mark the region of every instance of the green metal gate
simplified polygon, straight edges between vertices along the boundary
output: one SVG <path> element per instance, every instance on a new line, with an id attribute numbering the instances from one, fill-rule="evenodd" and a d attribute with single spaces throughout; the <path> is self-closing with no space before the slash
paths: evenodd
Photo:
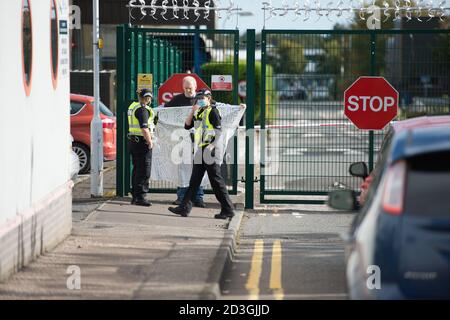
<path id="1" fill-rule="evenodd" d="M 400 109 L 398 120 L 423 114 L 450 114 L 450 56 L 450 30 L 263 30 L 261 37 L 261 62 L 255 60 L 255 52 L 259 43 L 255 38 L 255 30 L 247 30 L 247 68 L 239 68 L 239 30 L 159 29 L 132 28 L 125 25 L 118 27 L 117 38 L 117 107 L 118 136 L 117 145 L 117 194 L 123 196 L 130 191 L 130 158 L 125 137 L 127 131 L 126 108 L 136 98 L 136 78 L 138 73 L 152 73 L 154 77 L 154 92 L 156 97 L 159 86 L 173 73 L 184 72 L 188 69 L 196 73 L 209 85 L 211 74 L 231 74 L 233 78 L 233 94 L 215 93 L 216 100 L 236 104 L 240 101 L 237 94 L 238 81 L 247 79 L 247 98 L 246 129 L 250 132 L 256 123 L 256 136 L 251 133 L 246 138 L 245 189 L 246 208 L 253 208 L 255 177 L 259 177 L 259 203 L 294 203 L 321 204 L 325 202 L 328 191 L 343 185 L 357 190 L 361 181 L 348 175 L 348 167 L 352 162 L 365 161 L 372 170 L 384 131 L 362 131 L 355 128 L 343 114 L 343 94 L 346 88 L 360 76 L 367 75 L 384 76 L 400 92 Z M 237 141 L 235 137 L 234 150 L 235 158 L 227 178 L 231 193 L 237 194 Z M 152 192 L 175 192 L 175 186 L 168 183 L 152 182 Z M 254 166 L 252 140 L 257 138 L 260 133 L 260 166 Z"/>
<path id="2" fill-rule="evenodd" d="M 417 115 L 450 113 L 449 91 L 450 83 L 450 61 L 448 53 L 450 48 L 450 30 L 381 30 L 377 31 L 363 30 L 335 30 L 331 31 L 315 30 L 263 30 L 261 45 L 262 56 L 261 105 L 260 203 L 294 203 L 321 204 L 325 202 L 328 192 L 343 184 L 357 190 L 361 180 L 350 176 L 347 168 L 352 162 L 365 161 L 372 170 L 383 135 L 382 131 L 362 131 L 353 126 L 343 114 L 343 93 L 359 76 L 370 75 L 384 76 L 400 93 L 400 119 Z"/>
<path id="3" fill-rule="evenodd" d="M 117 27 L 117 175 L 116 182 L 118 196 L 126 196 L 130 190 L 130 179 L 131 165 L 126 136 L 128 129 L 126 111 L 131 102 L 137 100 L 137 77 L 139 73 L 153 73 L 153 96 L 158 97 L 158 89 L 173 73 L 183 73 L 188 70 L 200 76 L 204 82 L 210 85 L 212 74 L 228 74 L 233 76 L 233 89 L 232 93 L 224 92 L 215 92 L 214 96 L 217 101 L 233 104 L 239 104 L 238 92 L 239 70 L 239 30 L 167 29 L 155 29 L 132 27 L 125 25 Z M 237 194 L 238 170 L 237 160 L 238 154 L 237 135 L 234 139 L 233 149 L 234 159 L 232 164 L 226 165 L 226 179 L 230 194 Z M 161 182 L 151 181 L 150 192 L 165 193 L 176 193 L 176 186 L 168 182 Z M 153 103 L 156 108 L 157 99 Z"/>

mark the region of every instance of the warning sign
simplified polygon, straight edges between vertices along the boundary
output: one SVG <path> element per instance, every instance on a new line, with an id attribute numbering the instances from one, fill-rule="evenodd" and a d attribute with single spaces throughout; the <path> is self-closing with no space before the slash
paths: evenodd
<path id="1" fill-rule="evenodd" d="M 217 91 L 232 91 L 232 76 L 230 75 L 212 75 L 211 84 L 211 89 Z"/>
<path id="2" fill-rule="evenodd" d="M 153 78 L 152 74 L 145 74 L 139 73 L 141 74 L 138 74 L 137 84 L 138 90 L 146 89 L 151 90 L 153 89 Z"/>

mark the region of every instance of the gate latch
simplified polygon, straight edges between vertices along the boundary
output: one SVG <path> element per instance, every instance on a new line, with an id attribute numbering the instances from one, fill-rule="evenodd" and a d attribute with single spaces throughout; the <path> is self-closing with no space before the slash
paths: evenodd
<path id="1" fill-rule="evenodd" d="M 246 181 L 242 175 L 240 182 L 245 183 Z M 255 177 L 253 181 L 253 182 L 257 183 L 255 182 L 259 182 L 259 181 L 258 177 Z"/>

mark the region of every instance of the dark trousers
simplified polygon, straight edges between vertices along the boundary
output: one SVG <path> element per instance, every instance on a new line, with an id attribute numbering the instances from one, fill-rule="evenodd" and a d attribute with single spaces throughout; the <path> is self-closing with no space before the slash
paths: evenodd
<path id="1" fill-rule="evenodd" d="M 150 150 L 142 137 L 141 136 L 139 142 L 129 141 L 129 145 L 132 161 L 133 166 L 132 173 L 132 188 L 131 192 L 134 199 L 141 199 L 145 198 L 145 194 L 149 192 L 149 181 L 151 172 L 152 150 Z"/>
<path id="2" fill-rule="evenodd" d="M 211 185 L 216 198 L 219 202 L 221 206 L 221 212 L 225 214 L 233 213 L 233 204 L 229 196 L 224 179 L 221 175 L 221 169 L 220 165 L 214 162 L 210 164 L 204 161 L 203 156 L 202 158 L 203 149 L 199 149 L 195 156 L 193 168 L 189 186 L 183 199 L 181 206 L 190 209 L 191 207 L 190 201 L 192 201 L 196 194 L 197 189 L 200 185 L 205 172 L 207 172 Z"/>

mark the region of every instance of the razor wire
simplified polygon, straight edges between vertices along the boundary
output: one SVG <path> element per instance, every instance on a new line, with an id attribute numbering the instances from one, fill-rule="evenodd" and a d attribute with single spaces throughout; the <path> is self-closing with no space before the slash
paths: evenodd
<path id="1" fill-rule="evenodd" d="M 336 5 L 334 1 L 329 1 L 324 5 L 319 1 L 297 1 L 292 5 L 288 5 L 287 1 L 283 1 L 281 6 L 274 6 L 271 0 L 262 3 L 265 19 L 266 21 L 276 16 L 284 16 L 291 12 L 295 15 L 294 21 L 303 16 L 303 20 L 306 21 L 310 19 L 312 14 L 315 13 L 318 21 L 325 16 L 330 22 L 332 16 L 339 18 L 343 17 L 353 21 L 355 14 L 362 20 L 367 20 L 366 16 L 372 14 L 377 10 L 384 16 L 383 23 L 391 18 L 394 22 L 406 16 L 407 22 L 416 18 L 419 22 L 423 22 L 422 18 L 427 17 L 426 22 L 434 18 L 439 18 L 439 20 L 444 21 L 450 11 L 450 7 L 446 7 L 446 1 L 441 1 L 437 4 L 431 0 L 426 2 L 421 0 L 414 3 L 409 0 L 401 1 L 397 0 L 393 2 L 383 1 L 382 6 L 378 6 L 376 1 L 356 1 L 352 0 L 348 1 L 340 0 Z"/>
<path id="2" fill-rule="evenodd" d="M 192 1 L 192 4 L 189 4 L 189 0 L 172 0 L 171 2 L 168 0 L 163 0 L 160 5 L 157 5 L 157 0 L 146 1 L 144 0 L 130 0 L 127 6 L 130 19 L 137 20 L 134 14 L 133 16 L 133 11 L 137 9 L 141 15 L 139 19 L 141 20 L 148 16 L 158 21 L 157 13 L 160 9 L 160 16 L 164 21 L 173 20 L 189 20 L 189 13 L 191 10 L 194 14 L 195 18 L 194 22 L 196 22 L 203 16 L 203 20 L 210 21 L 210 12 L 215 12 L 218 18 L 222 19 L 222 13 L 226 13 L 226 19 L 229 19 L 234 14 L 236 14 L 243 9 L 235 5 L 234 1 L 229 0 L 227 6 L 221 6 L 219 1 L 214 1 L 215 5 L 211 6 L 211 0 L 205 1 L 203 6 L 200 6 L 200 2 L 197 0 Z M 172 12 L 172 17 L 167 17 L 169 10 Z M 180 11 L 183 13 L 180 15 Z"/>
<path id="3" fill-rule="evenodd" d="M 347 1 L 330 1 L 324 4 L 320 1 L 296 1 L 291 5 L 285 0 L 278 6 L 274 6 L 271 0 L 262 2 L 262 9 L 265 21 L 277 16 L 283 17 L 293 12 L 295 22 L 298 18 L 308 21 L 314 13 L 319 21 L 323 16 L 331 22 L 333 17 L 338 18 L 343 17 L 353 21 L 355 15 L 362 20 L 366 20 L 367 15 L 373 14 L 377 9 L 382 14 L 378 16 L 384 16 L 384 19 L 375 17 L 375 20 L 385 22 L 390 19 L 396 21 L 404 17 L 409 21 L 415 19 L 420 22 L 429 21 L 434 18 L 444 21 L 447 17 L 450 7 L 446 7 L 446 1 L 440 1 L 436 4 L 434 0 L 424 1 L 413 1 L 409 0 L 383 1 L 381 6 L 378 6 L 376 1 L 353 0 Z M 224 13 L 226 21 L 233 15 L 238 15 L 242 9 L 237 6 L 233 0 L 229 0 L 227 5 L 222 5 L 220 0 L 213 1 L 206 0 L 201 7 L 199 0 L 185 0 L 164 0 L 158 5 L 156 0 L 130 0 L 127 6 L 130 19 L 137 20 L 133 13 L 134 9 L 140 11 L 140 21 L 148 16 L 158 21 L 157 13 L 159 9 L 159 16 L 164 20 L 190 20 L 189 11 L 193 12 L 196 22 L 203 16 L 204 20 L 209 21 L 211 12 L 215 13 L 218 18 L 222 19 Z M 172 17 L 167 17 L 170 10 Z"/>

